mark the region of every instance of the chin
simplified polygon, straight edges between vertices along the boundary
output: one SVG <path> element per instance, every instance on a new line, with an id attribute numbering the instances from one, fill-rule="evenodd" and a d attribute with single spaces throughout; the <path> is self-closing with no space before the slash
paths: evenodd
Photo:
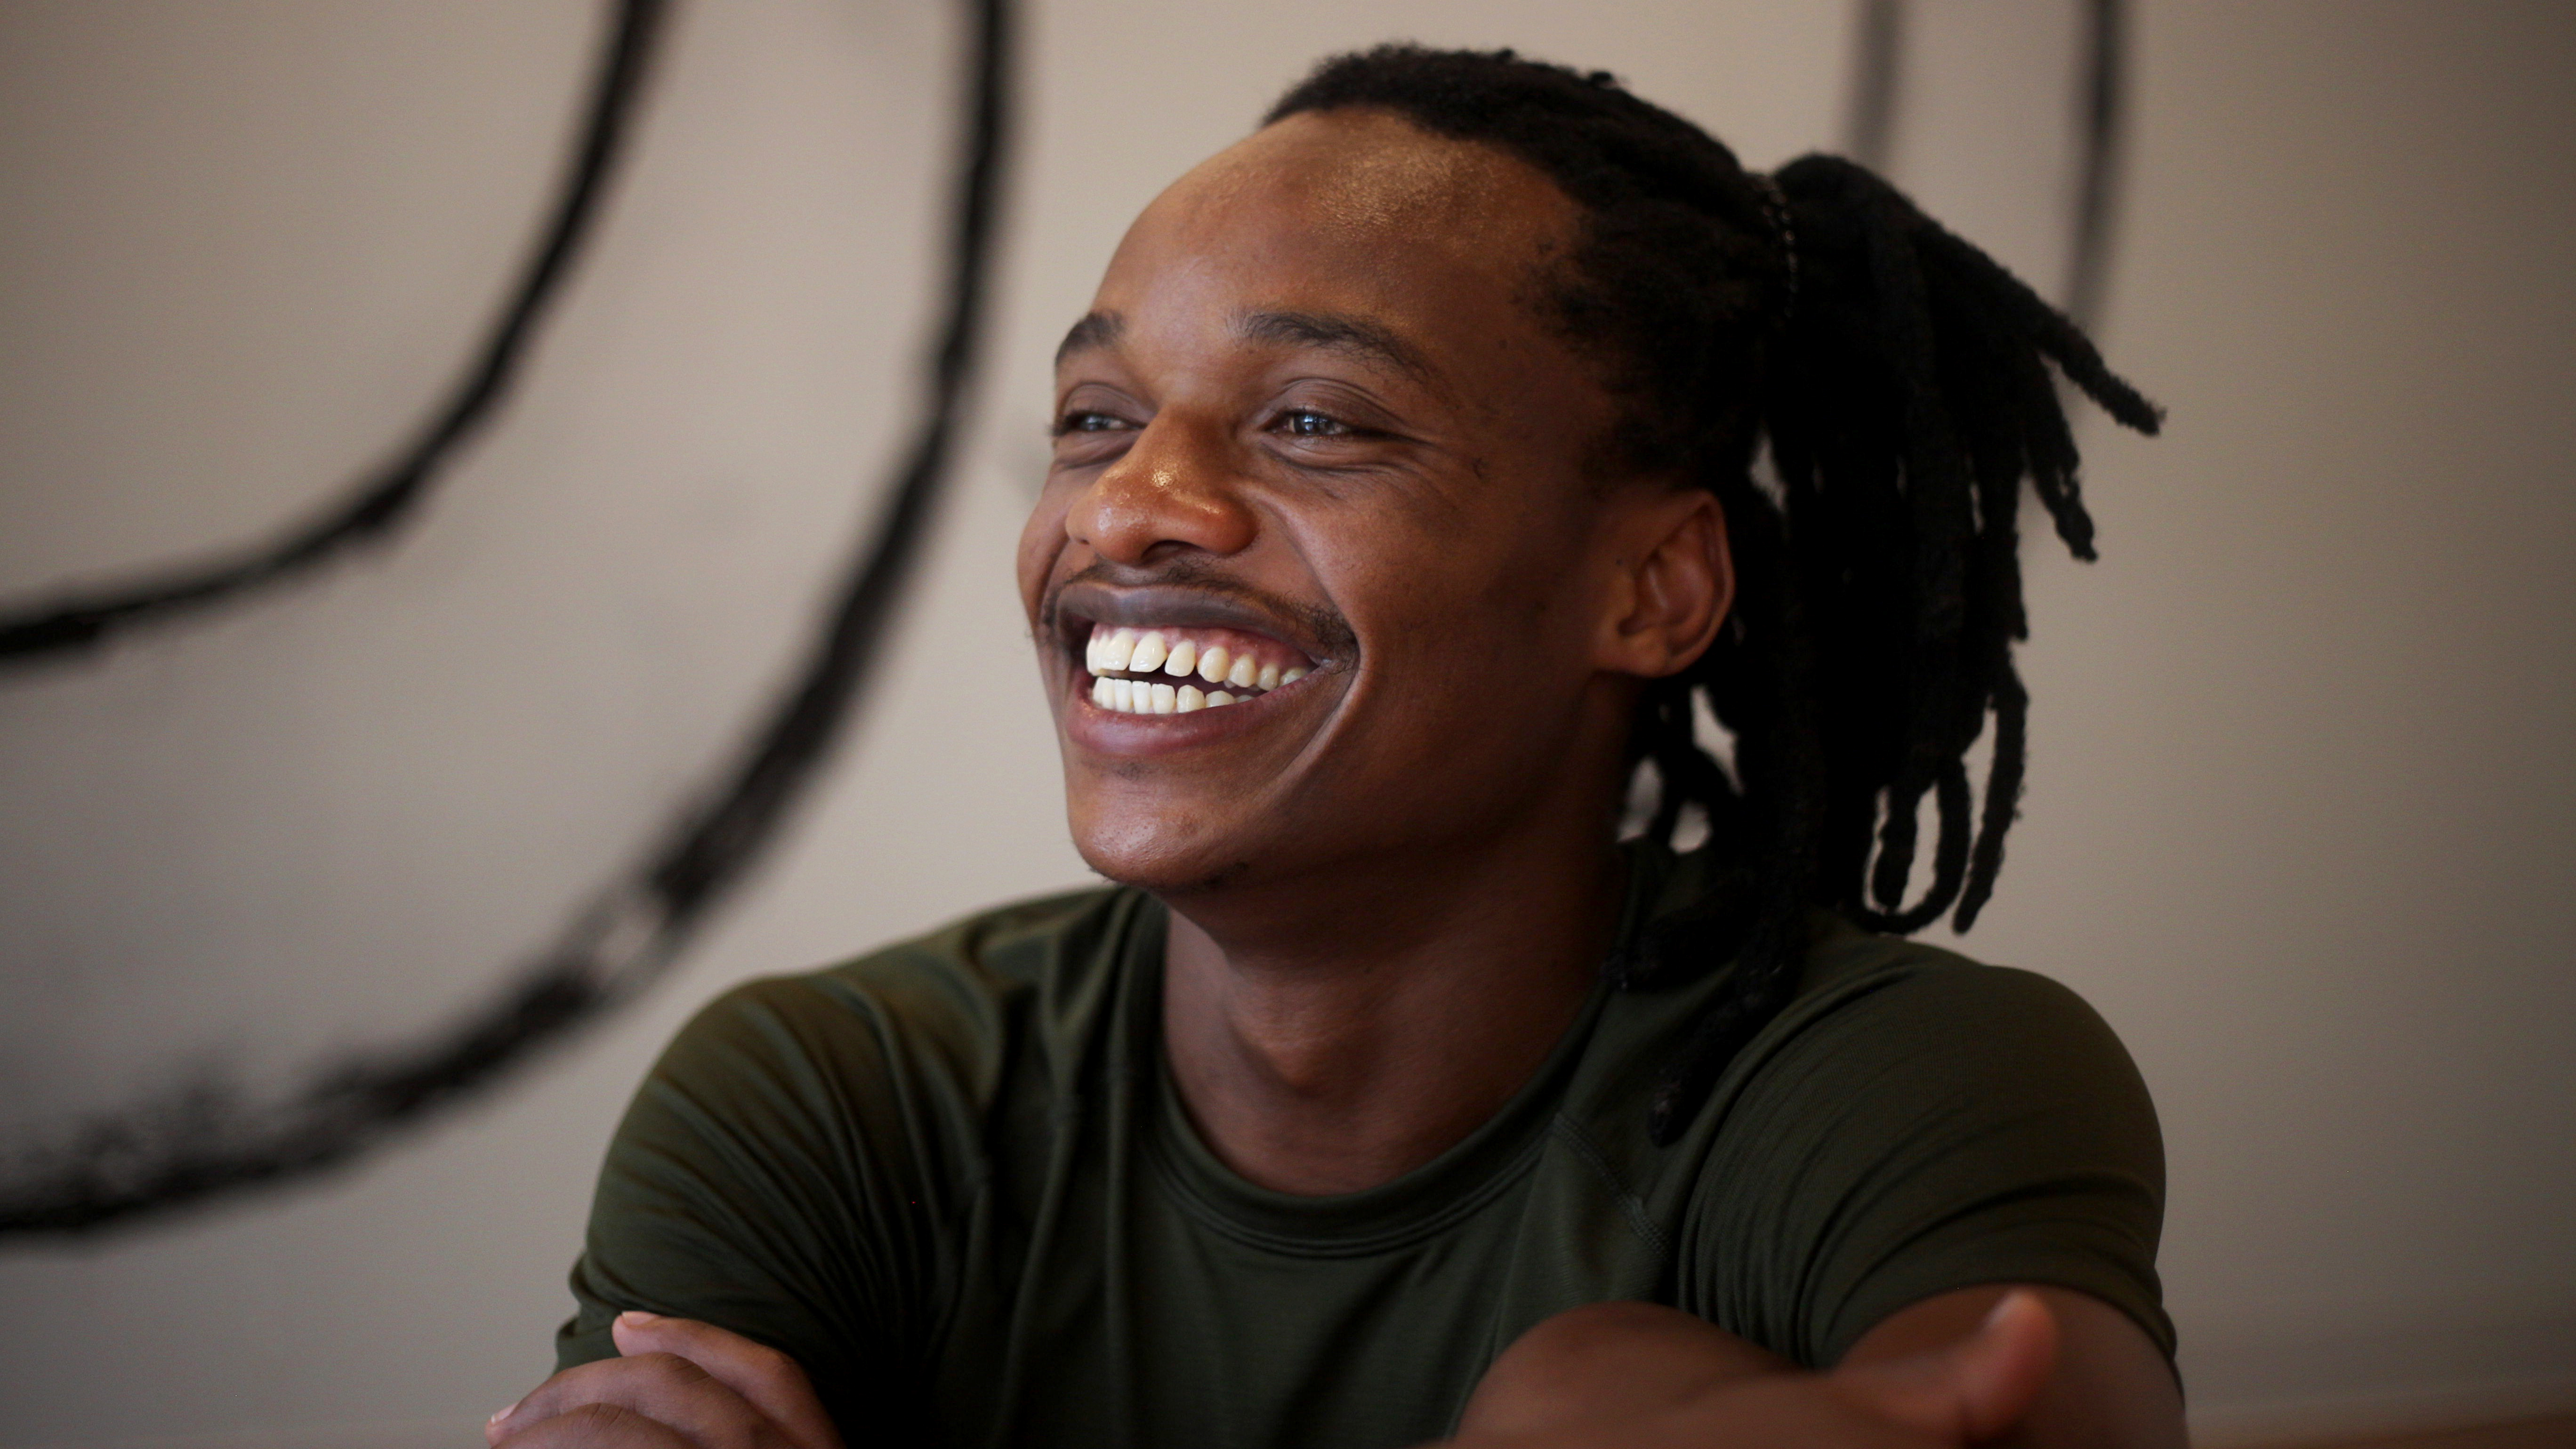
<path id="1" fill-rule="evenodd" d="M 1085 808 L 1078 802 L 1068 811 L 1073 843 L 1088 866 L 1106 879 L 1160 896 L 1184 895 L 1214 889 L 1239 880 L 1252 869 L 1254 850 L 1234 832 L 1212 829 L 1207 813 L 1185 809 Z"/>

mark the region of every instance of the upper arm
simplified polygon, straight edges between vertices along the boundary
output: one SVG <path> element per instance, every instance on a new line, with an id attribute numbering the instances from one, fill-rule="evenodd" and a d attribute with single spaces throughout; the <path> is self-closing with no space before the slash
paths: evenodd
<path id="1" fill-rule="evenodd" d="M 1712 1103 L 1713 1131 L 1677 1253 L 1679 1305 L 1812 1367 L 1835 1364 L 1871 1331 L 1916 1304 L 1982 1285 L 2020 1282 L 2070 1290 L 2128 1317 L 2160 1362 L 2172 1345 L 2153 1262 L 2162 1217 L 2163 1151 L 2151 1102 L 2132 1062 L 2100 1017 L 2065 987 L 2026 972 L 1977 966 L 1917 947 L 1918 956 L 1804 998 L 1749 1047 Z"/>
<path id="2" fill-rule="evenodd" d="M 2056 1316 L 2059 1332 L 2056 1365 L 2017 1428 L 1999 1443 L 2041 1449 L 2179 1449 L 2187 1443 L 2179 1387 L 2161 1347 L 2126 1313 L 2084 1293 L 2043 1285 L 2021 1285 L 2035 1290 Z M 1997 1284 L 1948 1292 L 1900 1310 L 1864 1334 L 1841 1362 L 1857 1366 L 1939 1350 L 1971 1335 L 2011 1284 Z"/>
<path id="3" fill-rule="evenodd" d="M 907 1070 L 899 1027 L 801 980 L 759 983 L 720 998 L 683 1029 L 638 1090 L 607 1152 L 572 1285 L 579 1309 L 558 1338 L 558 1361 L 564 1367 L 616 1354 L 607 1330 L 616 1313 L 632 1307 L 713 1324 L 784 1352 L 804 1366 L 835 1411 L 861 1398 L 900 1402 L 908 1393 L 900 1377 L 927 1337 L 941 1218 L 950 1206 L 935 1108 L 921 1102 L 924 1072 Z"/>

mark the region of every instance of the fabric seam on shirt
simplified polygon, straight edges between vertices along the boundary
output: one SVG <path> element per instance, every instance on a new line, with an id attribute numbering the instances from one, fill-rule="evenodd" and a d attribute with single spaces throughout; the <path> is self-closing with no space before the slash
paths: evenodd
<path id="1" fill-rule="evenodd" d="M 1397 1250 L 1429 1240 L 1486 1207 L 1533 1170 L 1543 1154 L 1547 1133 L 1536 1133 L 1519 1153 L 1488 1179 L 1419 1221 L 1364 1236 L 1345 1238 L 1308 1238 L 1277 1234 L 1238 1222 L 1195 1190 L 1168 1156 L 1168 1148 L 1153 1134 L 1147 1134 L 1144 1154 L 1183 1212 L 1203 1226 L 1242 1245 L 1287 1256 L 1309 1258 L 1359 1258 Z"/>
<path id="2" fill-rule="evenodd" d="M 1672 1239 L 1654 1222 L 1641 1197 L 1630 1190 L 1595 1143 L 1577 1122 L 1561 1113 L 1552 1118 L 1551 1132 L 1563 1135 L 1579 1157 L 1588 1165 L 1609 1189 L 1632 1229 L 1667 1263 L 1671 1261 L 1674 1249 Z"/>

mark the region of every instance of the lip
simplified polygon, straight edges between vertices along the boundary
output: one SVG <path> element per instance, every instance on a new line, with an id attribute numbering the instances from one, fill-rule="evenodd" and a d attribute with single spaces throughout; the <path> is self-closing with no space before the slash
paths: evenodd
<path id="1" fill-rule="evenodd" d="M 1070 742 L 1095 753 L 1132 758 L 1168 754 L 1224 741 L 1265 727 L 1280 710 L 1295 708 L 1337 664 L 1324 645 L 1296 622 L 1241 598 L 1184 586 L 1160 585 L 1123 588 L 1092 583 L 1066 585 L 1049 606 L 1064 694 L 1059 718 Z M 1082 649 L 1095 623 L 1115 627 L 1224 628 L 1263 636 L 1304 654 L 1311 670 L 1306 676 L 1231 705 L 1172 715 L 1130 714 L 1100 708 L 1089 696 L 1093 677 L 1082 662 Z"/>
<path id="2" fill-rule="evenodd" d="M 1319 670 L 1333 663 L 1329 647 L 1299 622 L 1234 595 L 1178 585 L 1119 587 L 1095 583 L 1073 583 L 1064 587 L 1049 604 L 1057 644 L 1076 664 L 1090 624 L 1107 624 L 1113 627 L 1228 628 L 1264 636 L 1306 655 L 1310 668 Z"/>
<path id="3" fill-rule="evenodd" d="M 1162 755 L 1222 742 L 1265 727 L 1280 710 L 1294 708 L 1311 693 L 1309 686 L 1321 675 L 1313 675 L 1228 706 L 1201 709 L 1187 714 L 1129 714 L 1101 708 L 1090 699 L 1088 672 L 1077 667 L 1070 672 L 1060 719 L 1068 739 L 1081 748 L 1108 756 L 1135 757 Z"/>

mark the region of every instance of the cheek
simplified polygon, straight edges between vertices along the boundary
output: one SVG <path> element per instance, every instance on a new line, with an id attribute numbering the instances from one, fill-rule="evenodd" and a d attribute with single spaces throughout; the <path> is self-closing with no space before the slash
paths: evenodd
<path id="1" fill-rule="evenodd" d="M 1070 505 L 1070 490 L 1050 484 L 1041 494 L 1024 528 L 1016 550 L 1015 571 L 1024 607 L 1033 625 L 1049 578 L 1066 545 L 1065 519 Z"/>
<path id="2" fill-rule="evenodd" d="M 1354 561 L 1352 591 L 1371 618 L 1360 624 L 1364 637 L 1372 632 L 1389 655 L 1430 653 L 1488 673 L 1482 683 L 1515 689 L 1576 667 L 1571 661 L 1589 644 L 1585 623 L 1597 610 L 1597 571 L 1584 543 L 1587 518 L 1549 509 L 1523 518 L 1473 520 L 1399 540 L 1384 534 L 1368 548 L 1371 557 Z"/>
<path id="3" fill-rule="evenodd" d="M 1581 561 L 1559 549 L 1533 549 L 1517 538 L 1455 534 L 1379 555 L 1407 559 L 1401 567 L 1372 567 L 1345 582 L 1354 627 L 1363 641 L 1363 703 L 1372 719 L 1370 753 L 1394 752 L 1454 764 L 1495 744 L 1496 722 L 1515 719 L 1541 737 L 1555 733 L 1549 721 L 1568 710 L 1584 691 L 1588 655 L 1572 573 Z"/>
<path id="4" fill-rule="evenodd" d="M 1613 570 L 1605 566 L 1597 505 L 1580 493 L 1580 484 L 1569 483 L 1561 490 L 1567 497 L 1545 497 L 1533 505 L 1524 526 L 1515 531 L 1506 560 L 1497 569 L 1480 607 L 1523 633 L 1533 656 L 1570 653 L 1588 658 L 1593 627 L 1609 601 L 1607 593 Z"/>

